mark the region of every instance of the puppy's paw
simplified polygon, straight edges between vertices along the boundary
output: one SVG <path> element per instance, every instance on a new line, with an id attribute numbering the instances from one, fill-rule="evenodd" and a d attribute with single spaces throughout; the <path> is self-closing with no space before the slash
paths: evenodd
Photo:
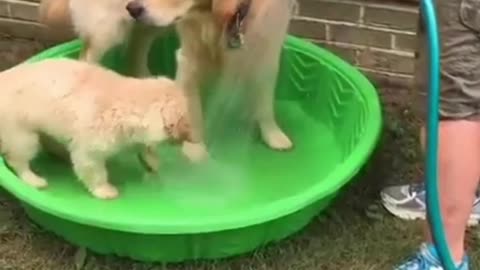
<path id="1" fill-rule="evenodd" d="M 29 185 L 36 188 L 41 189 L 45 188 L 48 186 L 48 182 L 43 178 L 33 173 L 25 173 L 25 174 L 21 176 L 22 180 Z"/>
<path id="2" fill-rule="evenodd" d="M 99 185 L 91 189 L 91 192 L 93 196 L 99 199 L 109 200 L 110 199 L 114 199 L 118 197 L 119 193 L 116 187 L 112 185 L 109 183 L 106 183 Z"/>
<path id="3" fill-rule="evenodd" d="M 263 139 L 267 145 L 271 148 L 275 150 L 288 150 L 292 148 L 293 144 L 289 137 L 281 130 L 279 128 L 277 129 L 270 130 L 263 132 L 262 131 L 262 135 Z"/>
<path id="4" fill-rule="evenodd" d="M 205 145 L 202 143 L 196 143 L 184 142 L 182 147 L 182 151 L 185 156 L 192 162 L 197 163 L 199 163 L 208 159 L 209 158 L 209 154 L 207 150 Z"/>

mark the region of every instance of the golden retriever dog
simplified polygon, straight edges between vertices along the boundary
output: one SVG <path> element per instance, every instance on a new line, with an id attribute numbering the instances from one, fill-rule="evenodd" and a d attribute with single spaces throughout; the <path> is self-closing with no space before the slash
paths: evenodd
<path id="1" fill-rule="evenodd" d="M 177 52 L 177 70 L 176 79 L 187 93 L 193 128 L 193 136 L 199 141 L 203 141 L 204 126 L 203 121 L 203 112 L 200 100 L 200 89 L 208 82 L 214 81 L 214 87 L 222 91 L 227 91 L 231 88 L 242 89 L 250 98 L 251 102 L 248 109 L 254 114 L 264 142 L 273 149 L 280 150 L 286 150 L 292 148 L 293 144 L 291 140 L 282 130 L 277 123 L 274 112 L 274 94 L 279 68 L 281 52 L 288 30 L 290 21 L 297 11 L 298 7 L 296 0 L 195 0 L 195 4 L 185 16 L 176 23 L 177 30 L 181 43 L 181 47 Z M 151 11 L 155 4 L 163 0 L 131 0 L 127 5 L 135 7 L 136 12 L 130 12 L 131 16 L 139 22 L 147 23 L 154 20 L 155 12 Z M 242 5 L 248 7 L 237 30 L 244 32 L 241 49 L 229 49 L 229 42 L 231 37 L 230 28 L 232 21 L 238 19 L 235 15 Z M 184 152 L 197 153 L 203 152 L 206 156 L 208 151 L 202 142 L 196 145 L 185 144 Z"/>
<path id="2" fill-rule="evenodd" d="M 148 51 L 161 26 L 175 23 L 181 42 L 181 47 L 177 52 L 178 69 L 176 79 L 186 91 L 192 120 L 193 136 L 200 144 L 185 144 L 184 152 L 208 155 L 204 142 L 203 110 L 200 103 L 200 90 L 205 83 L 214 79 L 216 87 L 222 91 L 228 91 L 229 86 L 241 87 L 251 98 L 249 110 L 254 114 L 264 142 L 272 148 L 278 150 L 286 150 L 292 148 L 293 144 L 289 137 L 284 133 L 277 123 L 274 112 L 274 91 L 279 67 L 281 50 L 288 30 L 289 23 L 298 5 L 296 0 L 99 0 L 95 1 L 73 0 L 56 0 L 58 5 L 62 2 L 69 2 L 72 23 L 79 34 L 87 43 L 82 57 L 88 61 L 95 61 L 104 53 L 105 49 L 122 40 L 127 32 L 131 32 L 128 52 L 132 75 L 140 77 L 148 75 L 147 61 Z M 229 28 L 240 6 L 248 3 L 248 9 L 242 23 L 243 45 L 238 49 L 230 49 L 227 42 L 230 37 Z M 56 21 L 67 16 L 53 12 L 44 12 L 52 17 L 42 16 L 47 21 Z M 52 6 L 42 10 L 62 10 Z M 137 21 L 132 27 L 128 17 Z"/>
<path id="3" fill-rule="evenodd" d="M 194 135 L 199 141 L 203 140 L 202 108 L 200 102 L 200 88 L 207 82 L 215 81 L 216 87 L 221 91 L 228 91 L 231 86 L 242 89 L 250 98 L 249 110 L 253 113 L 258 124 L 263 141 L 272 148 L 278 150 L 286 150 L 292 148 L 293 143 L 277 124 L 274 113 L 274 94 L 279 67 L 282 47 L 287 34 L 290 21 L 298 8 L 296 0 L 213 0 L 213 12 L 216 16 L 209 12 L 191 12 L 176 24 L 181 42 L 181 47 L 177 52 L 177 80 L 187 92 L 192 120 Z M 250 6 L 244 19 L 244 35 L 242 48 L 237 49 L 229 49 L 228 44 L 228 27 L 236 8 L 247 1 Z M 143 0 L 144 3 L 156 0 Z"/>
<path id="4" fill-rule="evenodd" d="M 43 188 L 47 186 L 47 181 L 33 172 L 29 164 L 39 150 L 39 133 L 45 133 L 64 145 L 68 149 L 75 174 L 95 198 L 112 199 L 118 196 L 118 190 L 109 181 L 105 164 L 108 158 L 127 146 L 140 145 L 148 150 L 143 151 L 144 159 L 152 170 L 158 170 L 158 161 L 154 148 L 160 143 L 168 139 L 179 141 L 191 141 L 191 127 L 184 91 L 172 80 L 163 77 L 144 79 L 125 77 L 105 68 L 82 61 L 66 59 L 52 59 L 34 63 L 24 63 L 0 73 L 0 84 L 2 88 L 0 99 L 0 132 L 1 152 L 7 163 L 24 182 L 36 188 Z"/>
<path id="5" fill-rule="evenodd" d="M 131 14 L 135 14 L 142 11 L 133 5 L 126 0 L 98 0 L 94 1 L 76 0 L 69 0 L 69 4 L 71 17 L 75 31 L 85 43 L 84 51 L 81 58 L 91 62 L 98 62 L 107 50 L 125 41 L 134 26 L 134 21 Z M 193 0 L 164 0 L 160 1 L 153 1 L 148 8 L 150 13 L 146 25 L 157 28 L 171 25 L 181 18 L 193 6 Z"/>
<path id="6" fill-rule="evenodd" d="M 148 39 L 139 43 L 144 43 L 154 39 L 161 31 L 161 29 L 170 25 L 181 19 L 184 14 L 192 7 L 194 0 L 167 0 L 157 1 L 147 8 L 152 12 L 145 24 L 136 24 L 131 15 L 139 11 L 135 4 L 129 4 L 127 0 L 99 0 L 95 1 L 73 0 L 42 0 L 40 4 L 39 13 L 39 18 L 40 22 L 46 25 L 52 30 L 62 29 L 65 33 L 69 29 L 84 41 L 84 47 L 79 59 L 94 63 L 98 62 L 109 49 L 124 42 L 130 38 L 136 39 L 138 35 Z M 144 48 L 133 48 L 136 52 L 141 54 Z"/>

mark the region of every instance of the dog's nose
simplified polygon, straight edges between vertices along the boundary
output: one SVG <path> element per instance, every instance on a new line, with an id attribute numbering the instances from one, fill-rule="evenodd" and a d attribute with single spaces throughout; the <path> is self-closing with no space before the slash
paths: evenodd
<path id="1" fill-rule="evenodd" d="M 132 1 L 127 4 L 126 8 L 132 18 L 137 19 L 141 17 L 145 11 L 145 9 L 142 4 L 136 1 Z"/>

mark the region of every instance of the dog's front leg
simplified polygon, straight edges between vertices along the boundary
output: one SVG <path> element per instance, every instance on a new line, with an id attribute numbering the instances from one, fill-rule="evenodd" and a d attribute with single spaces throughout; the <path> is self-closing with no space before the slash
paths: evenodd
<path id="1" fill-rule="evenodd" d="M 188 104 L 188 108 L 192 125 L 191 130 L 192 141 L 199 143 L 194 143 L 184 142 L 183 149 L 184 154 L 192 161 L 200 161 L 208 158 L 208 152 L 204 142 L 203 115 L 200 94 L 200 87 L 201 81 L 204 77 L 205 71 L 198 68 L 199 67 L 203 67 L 189 61 L 189 60 L 194 61 L 193 59 L 188 59 L 182 52 L 182 48 L 176 51 L 177 65 L 176 80 L 184 90 L 186 94 Z"/>
<path id="2" fill-rule="evenodd" d="M 129 69 L 126 73 L 134 77 L 141 78 L 149 77 L 151 74 L 148 65 L 148 58 L 151 47 L 155 39 L 162 31 L 160 28 L 141 24 L 135 24 L 132 29 L 132 33 L 129 39 L 127 47 L 127 61 Z M 143 145 L 138 155 L 138 157 L 144 168 L 151 173 L 157 173 L 159 169 L 159 159 L 155 147 L 150 145 Z"/>
<path id="3" fill-rule="evenodd" d="M 256 115 L 262 138 L 267 145 L 273 149 L 278 150 L 287 150 L 293 147 L 293 143 L 290 139 L 282 130 L 275 119 L 274 110 L 274 86 L 270 83 L 263 82 L 265 83 L 257 86 L 262 88 L 258 93 L 259 94 L 255 98 Z"/>
<path id="4" fill-rule="evenodd" d="M 275 118 L 274 102 L 275 100 L 275 90 L 279 67 L 279 61 L 274 60 L 279 58 L 272 54 L 271 59 L 273 61 L 267 61 L 266 65 L 262 65 L 261 72 L 257 72 L 252 82 L 250 96 L 254 107 L 256 120 L 257 120 L 263 141 L 271 148 L 277 150 L 287 150 L 293 147 L 293 144 L 289 137 L 285 134 L 279 126 Z"/>
<path id="5" fill-rule="evenodd" d="M 149 77 L 151 74 L 148 65 L 148 59 L 150 50 L 155 38 L 159 36 L 164 30 L 164 29 L 158 27 L 145 25 L 141 24 L 137 24 L 133 26 L 133 30 L 130 38 L 128 43 L 127 52 L 127 61 L 129 69 L 128 74 L 134 77 Z"/>
<path id="6" fill-rule="evenodd" d="M 101 60 L 104 55 L 110 47 L 111 44 L 105 43 L 101 43 L 101 41 L 98 41 L 94 39 L 88 38 L 84 38 L 83 40 L 84 44 L 79 56 L 79 60 L 88 62 L 89 63 L 96 64 L 100 63 Z"/>
<path id="7" fill-rule="evenodd" d="M 71 148 L 71 158 L 74 171 L 80 181 L 84 183 L 86 187 L 94 197 L 101 199 L 113 199 L 118 197 L 119 193 L 116 187 L 111 184 L 108 179 L 108 172 L 106 166 L 106 161 L 101 153 L 90 151 L 82 146 Z"/>
<path id="8" fill-rule="evenodd" d="M 202 109 L 201 101 L 200 96 L 198 89 L 194 89 L 192 90 L 186 90 L 187 94 L 188 108 L 191 119 L 192 127 L 192 141 L 196 143 L 193 143 L 186 140 L 183 144 L 182 151 L 189 160 L 193 162 L 200 162 L 208 158 L 209 154 L 204 140 L 204 125 Z"/>
<path id="9" fill-rule="evenodd" d="M 104 56 L 108 51 L 114 47 L 123 43 L 126 39 L 127 35 L 131 30 L 132 25 L 122 25 L 121 22 L 113 23 L 112 22 L 111 29 L 101 34 L 85 34 L 80 36 L 84 43 L 83 49 L 80 55 L 80 60 L 86 61 L 90 63 L 96 64 L 100 63 Z"/>

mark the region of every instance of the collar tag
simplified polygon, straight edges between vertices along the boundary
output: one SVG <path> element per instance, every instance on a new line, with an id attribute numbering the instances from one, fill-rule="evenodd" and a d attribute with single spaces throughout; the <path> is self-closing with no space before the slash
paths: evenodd
<path id="1" fill-rule="evenodd" d="M 250 6 L 251 0 L 248 0 L 241 3 L 238 8 L 236 12 L 228 24 L 227 29 L 227 47 L 231 49 L 237 49 L 243 47 L 244 43 L 245 25 L 245 18 L 247 17 Z"/>

